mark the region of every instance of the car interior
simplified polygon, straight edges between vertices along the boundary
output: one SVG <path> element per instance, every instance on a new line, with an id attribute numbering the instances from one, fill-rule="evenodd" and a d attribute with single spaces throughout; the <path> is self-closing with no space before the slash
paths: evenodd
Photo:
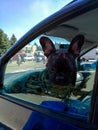
<path id="1" fill-rule="evenodd" d="M 89 3 L 88 6 L 81 2 L 80 3 L 81 10 L 79 8 L 79 4 L 76 8 L 74 2 L 72 5 L 72 9 L 73 13 L 71 13 L 56 22 L 56 20 L 52 21 L 54 22 L 48 25 L 45 22 L 41 25 L 43 29 L 39 31 L 38 34 L 34 33 L 38 36 L 34 35 L 31 30 L 14 45 L 9 50 L 2 58 L 6 65 L 4 75 L 4 80 L 2 92 L 0 96 L 0 106 L 1 110 L 0 121 L 8 127 L 7 129 L 12 129 L 23 130 L 29 129 L 34 126 L 29 123 L 40 118 L 41 114 L 45 115 L 45 120 L 48 115 L 53 118 L 47 118 L 47 120 L 51 121 L 49 120 L 53 119 L 53 123 L 55 118 L 64 122 L 73 123 L 76 127 L 72 127 L 73 129 L 80 130 L 76 128 L 77 127 L 84 128 L 87 123 L 87 128 L 91 122 L 91 120 L 93 125 L 92 117 L 93 105 L 92 99 L 94 98 L 94 94 L 96 86 L 97 72 L 98 65 L 97 64 L 98 56 L 96 52 L 98 52 L 98 35 L 97 37 L 98 27 L 97 25 L 98 21 L 98 8 L 94 5 Z M 76 61 L 77 70 L 75 87 L 68 86 L 69 89 L 61 88 L 63 89 L 56 89 L 52 87 L 51 82 L 44 78 L 43 72 L 45 72 L 46 68 L 47 57 L 45 57 L 43 51 L 39 42 L 40 37 L 45 36 L 49 37 L 53 42 L 56 48 L 56 49 L 60 49 L 60 45 L 65 45 L 65 49 L 68 48 L 73 37 L 78 34 L 82 34 L 85 38 L 85 42 L 81 50 L 81 52 Z M 34 57 L 28 60 L 25 60 L 25 57 Z M 94 67 L 90 69 L 90 65 L 94 63 Z M 58 13 L 63 12 L 63 10 L 66 6 L 60 10 Z M 90 57 L 94 59 L 94 61 L 89 61 Z M 30 36 L 27 41 L 25 40 L 28 35 Z M 67 13 L 68 9 L 63 13 Z M 21 43 L 19 49 L 19 42 Z M 47 23 L 51 22 L 47 20 Z M 55 23 L 55 27 L 52 26 Z M 68 96 L 66 99 L 66 93 Z M 78 3 L 76 1 L 76 6 Z M 78 11 L 78 13 L 76 9 L 80 10 Z M 9 61 L 6 63 L 7 59 Z M 95 124 L 97 124 L 95 119 Z M 67 7 L 70 8 L 70 5 Z M 91 54 L 91 57 L 88 55 Z M 40 113 L 40 116 L 37 114 Z M 45 23 L 45 27 L 43 27 Z M 69 126 L 66 127 L 70 128 Z M 88 63 L 88 65 L 85 64 Z M 89 69 L 88 67 L 89 64 Z"/>

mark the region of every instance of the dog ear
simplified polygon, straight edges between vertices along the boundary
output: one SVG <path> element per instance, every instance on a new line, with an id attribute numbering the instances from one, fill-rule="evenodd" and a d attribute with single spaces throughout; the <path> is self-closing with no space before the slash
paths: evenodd
<path id="1" fill-rule="evenodd" d="M 68 50 L 71 54 L 72 53 L 75 58 L 79 56 L 81 49 L 84 43 L 85 38 L 84 37 L 82 34 L 78 34 L 80 35 L 75 36 L 72 40 Z"/>
<path id="2" fill-rule="evenodd" d="M 44 36 L 40 38 L 40 43 L 45 56 L 47 57 L 52 53 L 55 51 L 55 47 L 52 41 L 47 37 Z"/>

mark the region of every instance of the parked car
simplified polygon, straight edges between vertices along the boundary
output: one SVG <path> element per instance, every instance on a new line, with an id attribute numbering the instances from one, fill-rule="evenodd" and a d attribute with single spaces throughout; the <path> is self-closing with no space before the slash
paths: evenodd
<path id="1" fill-rule="evenodd" d="M 65 6 L 61 9 L 36 25 L 14 44 L 11 47 L 0 59 L 0 115 L 0 119 L 1 125 L 3 130 L 6 125 L 7 129 L 28 130 L 86 130 L 98 130 L 98 65 L 96 61 L 96 69 L 92 72 L 89 71 L 89 75 L 85 77 L 78 68 L 79 59 L 86 53 L 92 49 L 98 46 L 98 0 L 74 0 L 69 4 Z M 79 76 L 81 80 L 81 76 L 83 80 L 79 86 L 74 86 L 74 87 L 70 85 L 66 86 L 61 89 L 57 89 L 56 87 L 51 87 L 51 83 L 44 76 L 43 72 L 48 76 L 46 71 L 39 73 L 41 70 L 39 69 L 45 69 L 46 65 L 41 62 L 39 64 L 35 63 L 29 64 L 31 63 L 26 62 L 20 66 L 17 66 L 17 64 L 13 63 L 8 64 L 9 60 L 20 50 L 27 44 L 36 39 L 44 35 L 53 39 L 55 38 L 59 38 L 62 40 L 57 42 L 62 44 L 63 39 L 68 40 L 69 44 L 73 37 L 81 33 L 85 36 L 85 42 L 81 50 L 80 56 L 76 60 L 77 66 L 77 73 L 81 73 L 77 76 Z M 5 85 L 11 84 L 7 87 L 10 88 L 13 82 L 15 83 L 13 89 L 12 93 L 7 93 L 5 90 Z M 48 90 L 51 88 L 52 94 L 50 94 L 45 91 L 41 91 L 40 87 Z M 37 88 L 37 93 L 31 93 L 30 90 Z M 24 91 L 26 87 L 28 87 L 28 91 Z M 14 93 L 16 89 L 17 93 Z M 83 72 L 86 73 L 85 69 Z M 29 69 L 29 71 L 25 70 Z M 17 82 L 17 78 L 19 79 Z M 66 44 L 66 42 L 63 43 Z"/>
<path id="2" fill-rule="evenodd" d="M 94 71 L 96 68 L 97 61 L 93 62 L 82 62 L 80 65 L 80 70 L 85 71 Z"/>
<path id="3" fill-rule="evenodd" d="M 43 51 L 35 51 L 34 55 L 36 63 L 37 62 L 41 62 L 41 61 L 45 62 L 45 57 L 43 53 Z"/>
<path id="4" fill-rule="evenodd" d="M 35 59 L 34 56 L 25 56 L 24 59 L 26 61 L 33 61 Z"/>

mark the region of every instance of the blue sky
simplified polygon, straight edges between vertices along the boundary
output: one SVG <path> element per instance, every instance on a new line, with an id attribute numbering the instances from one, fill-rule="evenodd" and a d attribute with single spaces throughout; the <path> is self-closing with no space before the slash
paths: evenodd
<path id="1" fill-rule="evenodd" d="M 73 0 L 0 0 L 0 28 L 7 34 L 9 38 L 13 35 L 11 34 L 15 34 L 16 38 L 18 39 L 23 35 L 30 29 L 35 25 L 45 18 L 47 17 L 61 8 L 65 5 L 72 1 Z"/>

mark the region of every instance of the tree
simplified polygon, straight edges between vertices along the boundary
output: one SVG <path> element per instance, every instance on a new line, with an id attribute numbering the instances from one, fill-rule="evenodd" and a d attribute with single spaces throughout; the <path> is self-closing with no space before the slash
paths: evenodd
<path id="1" fill-rule="evenodd" d="M 10 39 L 10 44 L 13 45 L 17 40 L 17 39 L 13 33 L 12 36 Z"/>
<path id="2" fill-rule="evenodd" d="M 3 31 L 4 30 L 0 29 L 0 53 L 2 54 L 3 53 L 9 48 L 10 44 L 9 40 L 7 36 Z"/>

